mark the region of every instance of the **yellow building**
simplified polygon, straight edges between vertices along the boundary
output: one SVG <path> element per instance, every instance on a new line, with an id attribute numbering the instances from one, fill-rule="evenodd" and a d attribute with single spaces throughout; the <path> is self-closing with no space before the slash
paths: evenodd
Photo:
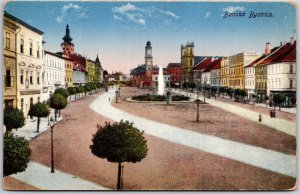
<path id="1" fill-rule="evenodd" d="M 66 62 L 65 73 L 66 73 L 65 78 L 66 87 L 70 87 L 73 86 L 73 68 L 74 64 L 72 60 L 68 58 L 65 58 Z"/>
<path id="2" fill-rule="evenodd" d="M 3 21 L 3 58 L 4 62 L 3 63 L 3 74 L 4 78 L 3 82 L 4 100 L 4 108 L 11 106 L 16 107 L 17 103 L 17 91 L 16 80 L 17 76 L 16 57 L 16 31 L 17 31 L 19 27 L 10 19 L 5 15 L 4 14 Z"/>
<path id="3" fill-rule="evenodd" d="M 220 83 L 222 87 L 228 87 L 229 85 L 229 59 L 228 57 L 224 57 L 221 62 L 221 68 L 220 75 L 221 81 Z"/>
<path id="4" fill-rule="evenodd" d="M 95 62 L 89 59 L 87 59 L 86 66 L 87 66 L 88 76 L 87 81 L 90 82 L 94 82 L 96 80 L 95 75 L 96 77 L 95 72 Z"/>
<path id="5" fill-rule="evenodd" d="M 194 44 L 193 42 L 189 43 L 189 41 L 185 46 L 181 45 L 181 57 L 182 71 L 182 78 L 181 82 L 184 83 L 184 82 L 188 82 L 192 81 L 191 69 L 193 68 L 194 64 Z"/>
<path id="6" fill-rule="evenodd" d="M 243 52 L 229 57 L 229 87 L 236 89 L 240 89 L 244 90 L 245 88 L 245 84 L 244 67 L 248 64 L 256 59 L 261 56 L 261 54 L 254 52 L 249 51 L 247 52 Z"/>

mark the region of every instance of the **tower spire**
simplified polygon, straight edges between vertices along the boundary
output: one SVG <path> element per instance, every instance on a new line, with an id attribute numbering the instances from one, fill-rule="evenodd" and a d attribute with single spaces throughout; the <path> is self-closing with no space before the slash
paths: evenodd
<path id="1" fill-rule="evenodd" d="M 63 38 L 64 42 L 71 43 L 72 39 L 70 36 L 70 33 L 69 26 L 67 23 L 66 28 L 66 33 L 64 37 Z"/>

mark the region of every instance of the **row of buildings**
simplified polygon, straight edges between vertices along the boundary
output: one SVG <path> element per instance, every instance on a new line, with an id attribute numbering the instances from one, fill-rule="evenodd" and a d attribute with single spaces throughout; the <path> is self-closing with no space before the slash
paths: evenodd
<path id="1" fill-rule="evenodd" d="M 32 103 L 47 101 L 56 88 L 62 87 L 65 88 L 72 86 L 80 85 L 89 82 L 93 82 L 106 81 L 103 79 L 108 79 L 108 72 L 103 70 L 98 54 L 95 60 L 88 59 L 75 52 L 75 46 L 72 41 L 68 24 L 66 27 L 66 33 L 60 46 L 63 51 L 57 52 L 44 51 L 43 47 L 46 43 L 43 39 L 43 32 L 8 13 L 5 11 L 3 19 L 3 70 L 4 80 L 3 84 L 4 98 L 4 108 L 8 106 L 17 107 L 23 111 L 26 116 Z"/>
<path id="2" fill-rule="evenodd" d="M 260 100 L 264 100 L 266 96 L 271 97 L 275 94 L 281 93 L 285 96 L 287 104 L 289 104 L 291 97 L 296 95 L 296 41 L 292 37 L 290 41 L 282 43 L 278 46 L 271 48 L 271 44 L 267 41 L 264 53 L 259 53 L 252 51 L 247 51 L 229 56 L 194 56 L 194 42 L 189 42 L 185 45 L 181 45 L 181 63 L 169 63 L 164 70 L 164 78 L 167 85 L 172 87 L 176 86 L 181 87 L 186 83 L 193 83 L 200 88 L 208 86 L 220 88 L 221 87 L 245 90 L 250 100 L 254 96 Z M 152 64 L 153 59 L 151 43 L 148 40 L 145 50 L 145 64 L 140 65 L 131 71 L 131 85 L 139 87 L 143 87 L 153 85 L 154 87 L 157 80 L 157 74 L 158 68 Z"/>

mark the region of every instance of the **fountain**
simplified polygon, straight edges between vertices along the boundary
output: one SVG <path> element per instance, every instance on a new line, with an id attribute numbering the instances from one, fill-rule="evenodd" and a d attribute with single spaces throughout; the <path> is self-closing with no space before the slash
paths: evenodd
<path id="1" fill-rule="evenodd" d="M 162 95 L 164 94 L 164 90 L 165 84 L 163 74 L 163 68 L 161 67 L 159 67 L 158 82 L 158 95 Z"/>

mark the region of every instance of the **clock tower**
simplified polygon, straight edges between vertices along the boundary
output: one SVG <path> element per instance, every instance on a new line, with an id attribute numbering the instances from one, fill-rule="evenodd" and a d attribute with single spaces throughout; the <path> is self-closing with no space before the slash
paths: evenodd
<path id="1" fill-rule="evenodd" d="M 65 57 L 70 58 L 70 56 L 74 54 L 74 44 L 72 42 L 72 38 L 70 36 L 70 32 L 68 24 L 66 27 L 66 33 L 64 37 L 63 36 L 63 41 L 65 42 L 61 43 L 61 48 L 62 46 L 63 53 Z"/>

